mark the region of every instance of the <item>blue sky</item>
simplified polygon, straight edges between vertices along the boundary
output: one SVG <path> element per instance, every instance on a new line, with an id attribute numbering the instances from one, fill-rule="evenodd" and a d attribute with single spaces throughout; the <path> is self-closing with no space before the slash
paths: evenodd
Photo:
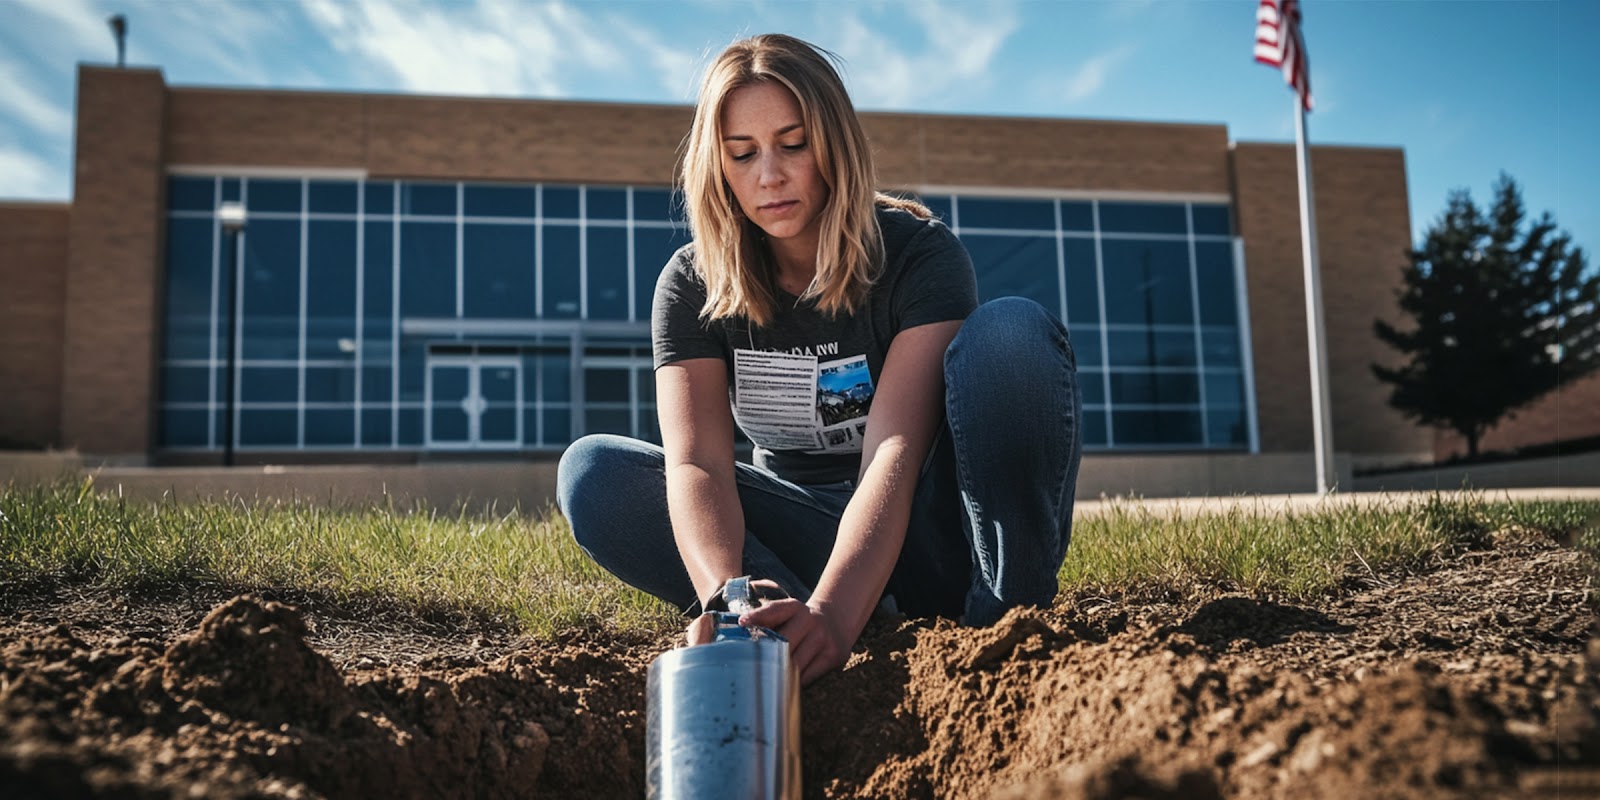
<path id="1" fill-rule="evenodd" d="M 687 103 L 691 100 L 696 76 L 711 54 L 739 35 L 781 30 L 820 44 L 845 58 L 847 84 L 862 109 L 1223 123 L 1236 141 L 1293 141 L 1291 95 L 1276 72 L 1252 61 L 1254 0 L 957 0 L 589 2 L 531 3 L 510 0 L 0 0 L 0 198 L 68 199 L 76 62 L 112 63 L 116 51 L 105 19 L 116 12 L 129 18 L 128 64 L 160 67 L 169 85 L 233 86 Z M 1520 180 L 1530 212 L 1549 210 L 1587 251 L 1600 246 L 1600 146 L 1593 144 L 1600 126 L 1600 3 L 1595 0 L 1304 0 L 1316 109 L 1309 123 L 1313 143 L 1401 146 L 1406 152 L 1413 227 L 1418 234 L 1435 218 L 1451 188 L 1467 187 L 1481 204 L 1501 169 Z"/>

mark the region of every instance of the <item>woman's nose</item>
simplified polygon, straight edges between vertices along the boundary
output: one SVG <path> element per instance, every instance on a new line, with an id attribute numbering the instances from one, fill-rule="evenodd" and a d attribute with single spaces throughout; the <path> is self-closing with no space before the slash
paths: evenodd
<path id="1" fill-rule="evenodd" d="M 776 157 L 768 155 L 761 158 L 759 169 L 759 180 L 761 186 L 770 186 L 781 185 L 784 180 L 784 176 L 781 164 Z"/>

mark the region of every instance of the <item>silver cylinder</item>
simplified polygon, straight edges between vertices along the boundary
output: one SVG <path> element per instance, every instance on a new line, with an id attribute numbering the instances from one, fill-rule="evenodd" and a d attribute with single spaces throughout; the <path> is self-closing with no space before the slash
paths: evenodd
<path id="1" fill-rule="evenodd" d="M 770 638 L 721 640 L 666 652 L 649 666 L 647 681 L 647 797 L 662 800 L 701 800 L 705 798 L 759 798 L 763 800 L 799 800 L 801 792 L 800 729 L 798 676 L 791 670 L 788 642 Z"/>

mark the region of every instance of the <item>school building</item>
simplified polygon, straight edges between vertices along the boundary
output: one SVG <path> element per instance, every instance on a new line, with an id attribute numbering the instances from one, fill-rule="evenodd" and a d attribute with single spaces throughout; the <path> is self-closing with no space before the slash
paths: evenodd
<path id="1" fill-rule="evenodd" d="M 648 327 L 651 290 L 662 265 L 688 234 L 670 190 L 679 147 L 693 116 L 686 106 L 172 87 L 158 70 L 79 68 L 73 194 L 70 203 L 0 205 L 0 446 L 70 448 L 111 464 L 219 465 L 230 449 L 237 464 L 550 460 L 576 437 L 596 430 L 656 438 Z M 1313 440 L 1294 146 L 1233 141 L 1225 125 L 893 113 L 863 114 L 884 189 L 913 194 L 939 213 L 971 251 L 983 298 L 1015 294 L 1035 299 L 1067 321 L 1080 366 L 1085 404 L 1085 482 L 1112 475 L 1132 489 L 1168 482 L 1188 492 L 1311 489 Z M 1436 436 L 1392 411 L 1368 364 L 1394 360 L 1371 332 L 1374 317 L 1399 322 L 1394 297 L 1411 232 L 1404 155 L 1399 148 L 1314 146 L 1313 158 L 1336 452 L 1342 469 L 1432 459 Z M 219 206 L 240 202 L 246 217 L 237 232 L 219 220 Z"/>

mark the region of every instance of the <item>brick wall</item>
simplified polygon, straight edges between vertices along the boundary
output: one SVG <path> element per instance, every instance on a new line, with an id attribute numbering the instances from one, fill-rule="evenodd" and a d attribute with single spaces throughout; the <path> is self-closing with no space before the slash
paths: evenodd
<path id="1" fill-rule="evenodd" d="M 79 67 L 74 197 L 70 218 L 65 293 L 65 342 L 62 375 L 61 432 L 63 443 L 96 454 L 142 455 L 149 450 L 154 413 L 153 394 L 163 255 L 164 169 L 162 133 L 166 91 L 160 72 L 153 70 Z"/>
<path id="2" fill-rule="evenodd" d="M 0 288 L 0 343 L 0 383 L 5 398 L 0 408 L 0 446 L 49 447 L 60 444 L 61 361 L 69 205 L 61 204 L 0 203 Z"/>
<path id="3" fill-rule="evenodd" d="M 1485 434 L 1479 444 L 1480 452 L 1513 450 L 1530 446 L 1591 437 L 1600 437 L 1600 374 L 1593 374 L 1548 395 L 1505 419 Z M 1439 460 L 1467 454 L 1466 438 L 1448 431 L 1437 431 L 1434 453 Z"/>
<path id="4" fill-rule="evenodd" d="M 1360 464 L 1423 458 L 1432 450 L 1432 433 L 1412 425 L 1386 405 L 1387 389 L 1370 373 L 1371 362 L 1394 363 L 1394 355 L 1372 334 L 1373 319 L 1399 320 L 1395 296 L 1411 238 L 1403 151 L 1385 148 L 1313 147 L 1312 162 L 1328 355 L 1329 386 L 1334 420 L 1334 450 L 1352 453 Z M 1313 439 L 1295 152 L 1293 145 L 1238 143 L 1232 157 L 1238 227 L 1244 238 L 1262 450 L 1266 451 L 1305 451 L 1313 448 Z"/>
<path id="5" fill-rule="evenodd" d="M 670 183 L 694 112 L 685 106 L 253 91 L 177 88 L 168 93 L 166 155 L 172 164 L 280 167 L 362 168 L 375 177 L 662 184 Z M 881 183 L 888 186 L 978 186 L 1224 194 L 1228 191 L 1227 134 L 1224 126 L 867 113 L 862 120 L 875 149 Z"/>

